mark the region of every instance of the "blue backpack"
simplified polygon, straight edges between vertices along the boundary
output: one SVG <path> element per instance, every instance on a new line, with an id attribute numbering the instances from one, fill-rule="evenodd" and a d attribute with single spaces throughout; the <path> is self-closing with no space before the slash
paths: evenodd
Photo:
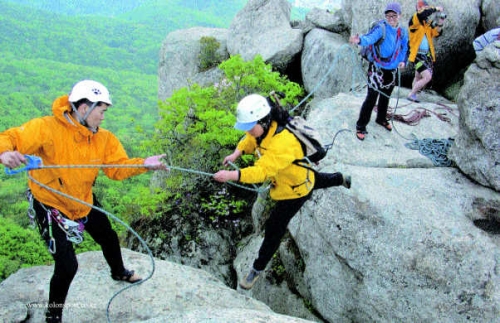
<path id="1" fill-rule="evenodd" d="M 375 43 L 371 45 L 367 46 L 362 46 L 360 51 L 360 55 L 365 59 L 370 62 L 377 62 L 379 65 L 386 66 L 392 61 L 396 59 L 398 56 L 402 47 L 401 39 L 404 32 L 400 26 L 397 30 L 396 44 L 396 48 L 393 54 L 388 57 L 381 57 L 380 52 L 380 46 L 384 40 L 386 35 L 386 24 L 385 20 L 381 20 L 373 23 L 372 24 L 370 31 L 379 26 L 382 28 L 382 37 Z"/>
<path id="2" fill-rule="evenodd" d="M 385 22 L 384 20 L 380 20 L 372 23 L 370 27 L 370 31 L 377 27 L 383 28 L 382 29 L 382 37 L 374 44 L 366 46 L 362 46 L 359 53 L 363 59 L 367 60 L 368 62 L 372 62 L 376 60 L 378 58 L 380 58 L 380 44 L 384 41 L 386 34 L 386 27 Z"/>

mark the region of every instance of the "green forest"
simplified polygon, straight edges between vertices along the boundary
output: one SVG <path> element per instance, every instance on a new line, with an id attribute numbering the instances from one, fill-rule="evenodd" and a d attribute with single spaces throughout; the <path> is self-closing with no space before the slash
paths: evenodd
<path id="1" fill-rule="evenodd" d="M 3 58 L 0 62 L 0 103 L 3 113 L 0 123 L 0 131 L 19 125 L 35 117 L 51 115 L 53 99 L 69 92 L 73 84 L 82 79 L 94 79 L 106 85 L 111 93 L 113 103 L 102 126 L 116 134 L 131 157 L 166 153 L 169 165 L 197 169 L 200 173 L 214 173 L 220 165 L 220 160 L 231 151 L 241 134 L 233 129 L 235 104 L 243 96 L 252 92 L 268 93 L 275 90 L 288 94 L 283 103 L 296 104 L 297 98 L 304 95 L 302 88 L 276 72 L 259 57 L 250 62 L 244 62 L 238 55 L 219 65 L 230 85 L 223 89 L 212 86 L 204 88 L 194 84 L 188 89 L 180 89 L 164 102 L 159 102 L 157 96 L 157 70 L 161 43 L 170 31 L 197 26 L 227 28 L 238 11 L 245 5 L 246 1 L 177 0 L 89 1 L 70 2 L 46 0 L 1 0 L 0 5 L 0 24 L 2 32 L 0 52 Z M 161 189 L 150 189 L 151 173 L 116 182 L 100 175 L 94 190 L 105 210 L 118 216 L 128 224 L 146 217 L 162 217 L 174 212 L 181 215 L 198 214 L 205 225 L 220 225 L 220 219 L 229 215 L 241 213 L 248 199 L 249 193 L 222 188 L 209 178 L 197 176 L 188 177 L 171 170 Z M 2 170 L 0 174 L 0 240 L 0 282 L 21 267 L 51 263 L 51 258 L 37 232 L 31 226 L 27 215 L 28 203 L 25 197 L 27 174 L 6 175 Z M 98 249 L 91 239 L 85 239 L 83 243 L 76 246 L 77 252 Z M 126 229 L 113 223 L 123 239 Z M 218 47 L 209 38 L 207 50 Z M 199 193 L 196 197 L 186 198 L 192 190 Z M 252 159 L 243 159 L 242 164 L 251 163 Z M 188 234 L 185 239 L 195 238 Z"/>
<path id="2" fill-rule="evenodd" d="M 246 1 L 180 1 L 139 0 L 135 1 L 88 1 L 17 0 L 9 1 L 1 0 L 0 5 L 0 56 L 0 106 L 3 112 L 0 121 L 0 131 L 19 125 L 33 118 L 52 114 L 52 102 L 57 97 L 68 93 L 74 83 L 82 79 L 94 79 L 106 85 L 111 93 L 114 104 L 102 126 L 114 132 L 122 142 L 130 156 L 145 156 L 158 153 L 148 144 L 154 132 L 154 125 L 158 121 L 157 76 L 158 57 L 161 44 L 168 33 L 174 30 L 198 26 L 227 28 L 235 14 L 243 7 Z M 1 168 L 0 177 L 0 196 L 3 202 L 0 206 L 0 280 L 15 272 L 19 267 L 50 262 L 51 259 L 36 230 L 30 227 L 27 215 L 28 204 L 24 195 L 27 185 L 27 174 L 7 175 Z M 95 191 L 109 212 L 118 213 L 128 222 L 132 215 L 147 214 L 156 200 L 141 198 L 152 194 L 149 189 L 150 173 L 120 182 L 111 181 L 100 175 Z M 78 249 L 84 250 L 95 248 L 88 238 Z"/>

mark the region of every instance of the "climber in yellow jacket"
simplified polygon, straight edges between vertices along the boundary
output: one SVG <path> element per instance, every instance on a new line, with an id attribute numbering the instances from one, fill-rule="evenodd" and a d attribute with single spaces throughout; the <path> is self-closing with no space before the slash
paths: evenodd
<path id="1" fill-rule="evenodd" d="M 285 235 L 288 223 L 310 197 L 312 190 L 342 185 L 349 189 L 351 184 L 351 178 L 340 173 L 319 173 L 308 167 L 301 166 L 293 162 L 304 158 L 304 153 L 301 145 L 296 136 L 284 127 L 284 120 L 279 120 L 276 113 L 276 108 L 271 106 L 265 97 L 257 94 L 252 94 L 245 97 L 238 103 L 236 129 L 246 131 L 246 136 L 238 144 L 234 152 L 224 158 L 223 164 L 226 166 L 236 160 L 244 154 L 255 154 L 258 159 L 252 166 L 237 170 L 221 170 L 214 174 L 214 179 L 219 182 L 231 181 L 249 184 L 263 183 L 267 180 L 271 180 L 270 197 L 277 202 L 273 208 L 265 226 L 265 234 L 259 254 L 247 276 L 240 282 L 240 286 L 245 289 L 250 289 L 279 247 L 282 237 Z"/>
<path id="2" fill-rule="evenodd" d="M 111 269 L 111 278 L 132 283 L 142 280 L 138 275 L 124 267 L 118 238 L 105 213 L 57 193 L 65 194 L 95 206 L 100 206 L 91 190 L 99 172 L 99 165 L 130 165 L 130 168 L 101 168 L 110 179 L 120 180 L 146 172 L 151 169 L 158 170 L 167 169 L 160 160 L 163 155 L 141 158 L 129 158 L 119 140 L 110 132 L 99 127 L 107 110 L 112 104 L 108 90 L 101 83 L 90 80 L 83 80 L 74 85 L 70 94 L 57 98 L 52 107 L 53 115 L 34 119 L 18 127 L 11 128 L 0 133 L 0 163 L 9 168 L 15 168 L 27 162 L 27 155 L 34 155 L 41 158 L 43 166 L 56 166 L 52 168 L 43 168 L 30 170 L 29 195 L 41 235 L 48 245 L 55 262 L 53 275 L 50 284 L 49 301 L 46 322 L 60 322 L 65 301 L 71 282 L 77 272 L 78 264 L 70 237 L 64 229 L 69 220 L 77 221 L 101 247 L 105 258 Z M 57 165 L 96 165 L 92 168 L 58 168 Z M 60 219 L 62 226 L 57 224 Z"/>
<path id="3" fill-rule="evenodd" d="M 412 84 L 412 89 L 407 98 L 409 100 L 415 102 L 420 102 L 417 97 L 417 93 L 421 90 L 432 80 L 433 74 L 433 66 L 436 60 L 435 49 L 433 39 L 441 35 L 444 21 L 446 17 L 441 6 L 429 6 L 426 0 L 417 0 L 416 11 L 411 18 L 409 24 L 409 54 L 408 61 L 414 63 L 415 69 L 415 75 Z M 429 17 L 436 12 L 438 13 L 438 22 L 434 21 Z"/>

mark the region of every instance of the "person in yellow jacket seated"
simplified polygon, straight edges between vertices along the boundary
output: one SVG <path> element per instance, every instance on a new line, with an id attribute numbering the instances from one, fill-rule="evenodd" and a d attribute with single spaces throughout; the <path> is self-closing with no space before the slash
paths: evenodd
<path id="1" fill-rule="evenodd" d="M 433 75 L 433 68 L 436 58 L 435 49 L 433 39 L 441 35 L 444 21 L 446 17 L 441 6 L 431 6 L 424 0 L 418 0 L 416 6 L 416 10 L 409 22 L 409 54 L 408 61 L 414 63 L 415 69 L 415 75 L 412 84 L 412 88 L 407 98 L 409 100 L 417 103 L 421 101 L 417 97 L 417 93 L 423 89 L 432 79 Z M 437 23 L 430 18 L 430 16 L 439 11 Z"/>
<path id="2" fill-rule="evenodd" d="M 224 158 L 222 165 L 226 166 L 236 160 L 244 154 L 255 154 L 258 158 L 254 165 L 238 170 L 221 170 L 213 175 L 214 179 L 219 182 L 231 181 L 249 184 L 261 183 L 267 180 L 271 181 L 270 197 L 276 202 L 265 225 L 265 235 L 258 256 L 247 276 L 240 282 L 240 286 L 245 289 L 252 288 L 257 279 L 279 247 L 282 238 L 286 232 L 288 223 L 310 197 L 312 190 L 342 185 L 349 189 L 351 185 L 351 178 L 340 173 L 319 173 L 310 168 L 299 165 L 293 162 L 304 158 L 304 153 L 300 143 L 293 133 L 287 130 L 273 112 L 276 108 L 271 106 L 265 97 L 257 94 L 250 94 L 242 99 L 237 105 L 237 120 L 235 128 L 246 132 L 246 136 L 238 144 L 234 152 Z"/>
<path id="3" fill-rule="evenodd" d="M 132 166 L 128 168 L 103 168 L 104 173 L 111 179 L 120 180 L 152 170 L 166 170 L 166 166 L 161 162 L 162 155 L 145 158 L 129 158 L 121 143 L 113 133 L 99 127 L 112 102 L 107 88 L 100 83 L 92 80 L 84 80 L 75 84 L 69 94 L 60 97 L 55 100 L 52 107 L 53 115 L 34 119 L 20 126 L 8 129 L 0 133 L 0 161 L 4 166 L 13 169 L 27 163 L 27 155 L 33 155 L 41 158 L 43 166 L 56 166 L 30 170 L 29 196 L 40 233 L 47 244 L 55 262 L 53 275 L 50 282 L 48 309 L 46 313 L 46 322 L 61 322 L 62 313 L 70 285 L 77 271 L 78 264 L 68 227 L 68 223 L 77 223 L 83 234 L 83 227 L 101 247 L 104 256 L 111 270 L 111 277 L 116 280 L 134 283 L 142 280 L 134 271 L 125 269 L 123 262 L 118 238 L 107 217 L 103 212 L 62 195 L 73 197 L 91 205 L 100 206 L 92 192 L 92 188 L 99 171 L 98 165 L 109 165 Z M 97 165 L 92 168 L 57 168 L 57 165 Z"/>

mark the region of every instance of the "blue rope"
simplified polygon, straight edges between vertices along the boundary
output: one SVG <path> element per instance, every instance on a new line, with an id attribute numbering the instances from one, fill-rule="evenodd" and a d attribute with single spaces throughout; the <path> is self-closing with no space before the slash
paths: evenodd
<path id="1" fill-rule="evenodd" d="M 398 86 L 396 100 L 396 105 L 390 121 L 395 132 L 404 139 L 411 142 L 405 144 L 406 148 L 417 150 L 423 155 L 431 159 L 431 160 L 435 166 L 443 166 L 447 167 L 453 165 L 452 161 L 447 158 L 447 153 L 454 140 L 452 138 L 439 140 L 437 139 L 424 139 L 420 140 L 414 135 L 412 135 L 413 139 L 403 136 L 397 129 L 394 124 L 394 116 L 399 105 L 401 81 L 401 72 L 398 68 L 397 72 L 398 78 Z M 328 75 L 333 72 L 339 61 L 344 55 L 336 55 L 334 61 L 321 79 L 315 86 L 311 92 L 294 107 L 289 111 L 292 112 L 302 105 L 306 100 L 316 92 L 321 85 L 325 82 Z M 357 58 L 357 54 L 352 47 L 345 43 L 337 52 L 342 52 L 343 49 L 347 49 L 350 52 L 352 61 L 355 62 Z M 351 91 L 354 90 L 355 73 L 363 70 L 362 65 L 357 63 L 352 65 L 358 67 L 353 71 L 352 78 Z M 336 136 L 341 132 L 348 129 L 342 129 L 336 133 L 332 143 L 324 147 L 328 150 L 333 146 Z M 381 94 L 389 98 L 391 97 L 368 83 L 366 84 Z"/>
<path id="2" fill-rule="evenodd" d="M 453 165 L 453 163 L 447 156 L 448 151 L 454 141 L 454 138 L 444 139 L 437 139 L 425 138 L 420 140 L 416 139 L 411 142 L 405 144 L 406 147 L 410 149 L 417 150 L 423 155 L 427 157 L 432 161 L 435 166 L 442 167 L 449 167 Z"/>
<path id="3" fill-rule="evenodd" d="M 333 61 L 328 70 L 324 75 L 321 80 L 317 83 L 311 92 L 304 98 L 294 107 L 289 111 L 292 112 L 302 105 L 306 100 L 316 92 L 321 85 L 325 82 L 327 77 L 334 69 L 338 64 L 339 60 L 345 56 L 342 55 L 335 55 L 334 61 Z M 357 59 L 357 54 L 351 46 L 347 44 L 345 44 L 340 47 L 336 53 L 341 52 L 346 48 L 351 54 L 351 58 L 354 63 Z M 355 73 L 361 71 L 362 74 L 362 68 L 357 69 L 359 70 L 354 70 L 352 75 L 351 82 L 351 92 L 355 87 Z M 359 66 L 359 64 L 355 64 L 352 66 Z"/>

